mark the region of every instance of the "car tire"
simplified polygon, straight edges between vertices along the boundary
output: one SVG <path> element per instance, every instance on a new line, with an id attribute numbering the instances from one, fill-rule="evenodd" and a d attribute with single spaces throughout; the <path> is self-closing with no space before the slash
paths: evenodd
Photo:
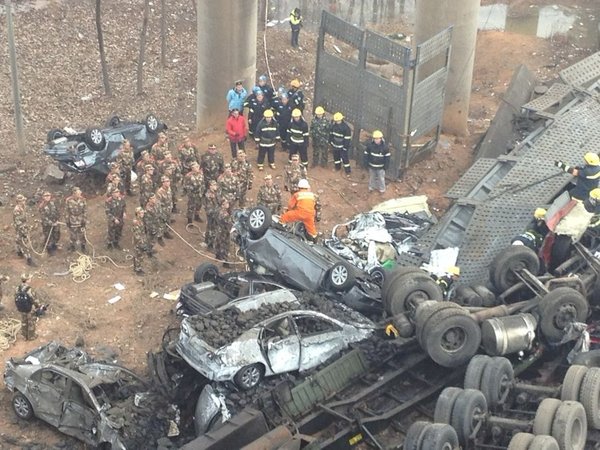
<path id="1" fill-rule="evenodd" d="M 486 400 L 483 394 L 477 390 L 467 389 L 462 391 L 457 398 L 452 412 L 451 423 L 452 427 L 456 430 L 459 441 L 464 447 L 473 432 L 485 418 L 481 417 L 488 412 Z"/>
<path id="2" fill-rule="evenodd" d="M 595 350 L 591 350 L 587 352 L 578 353 L 575 357 L 572 362 L 573 365 L 577 365 L 589 367 L 600 367 L 600 348 Z"/>
<path id="3" fill-rule="evenodd" d="M 379 266 L 375 267 L 373 267 L 369 272 L 369 281 L 380 287 L 382 287 L 385 281 L 385 278 L 387 274 L 387 272 L 383 267 Z"/>
<path id="4" fill-rule="evenodd" d="M 540 262 L 538 257 L 534 251 L 527 247 L 523 246 L 511 246 L 506 248 L 494 258 L 490 266 L 490 279 L 493 285 L 500 294 L 519 282 L 519 278 L 515 275 L 514 271 L 522 269 L 526 269 L 534 275 L 538 274 L 540 267 Z"/>
<path id="5" fill-rule="evenodd" d="M 108 127 L 114 127 L 118 126 L 121 122 L 121 118 L 119 116 L 115 115 L 113 115 L 107 120 L 106 125 Z"/>
<path id="6" fill-rule="evenodd" d="M 355 284 L 355 278 L 350 265 L 344 262 L 337 262 L 330 269 L 327 274 L 328 285 L 335 291 L 344 291 L 348 289 Z"/>
<path id="7" fill-rule="evenodd" d="M 507 450 L 528 450 L 530 445 L 533 441 L 535 437 L 533 434 L 523 432 L 519 432 L 514 435 L 511 439 L 508 446 Z"/>
<path id="8" fill-rule="evenodd" d="M 439 311 L 429 319 L 422 336 L 423 347 L 433 361 L 442 366 L 452 368 L 465 364 L 476 354 L 481 342 L 481 330 L 478 323 L 464 309 L 451 309 Z"/>
<path id="9" fill-rule="evenodd" d="M 556 235 L 551 249 L 550 255 L 549 272 L 552 273 L 562 264 L 569 258 L 571 251 L 571 247 L 573 242 L 571 237 L 567 235 Z"/>
<path id="10" fill-rule="evenodd" d="M 529 446 L 527 450 L 560 450 L 558 443 L 554 437 L 550 436 L 539 435 L 534 437 Z"/>
<path id="11" fill-rule="evenodd" d="M 102 132 L 99 128 L 88 128 L 85 133 L 85 140 L 88 145 L 92 150 L 96 151 L 100 150 L 104 147 L 105 143 L 105 138 Z"/>
<path id="12" fill-rule="evenodd" d="M 468 365 L 466 370 L 463 384 L 465 389 L 474 389 L 481 390 L 482 379 L 485 368 L 486 369 L 487 365 L 491 363 L 492 359 L 489 355 L 475 355 L 471 360 Z"/>
<path id="13" fill-rule="evenodd" d="M 435 423 L 429 425 L 425 430 L 421 450 L 441 450 L 454 449 L 458 448 L 458 438 L 457 433 L 451 425 L 439 423 Z"/>
<path id="14" fill-rule="evenodd" d="M 154 114 L 151 113 L 146 116 L 145 123 L 146 128 L 148 132 L 152 133 L 156 133 L 158 130 L 159 126 L 159 122 L 157 118 Z"/>
<path id="15" fill-rule="evenodd" d="M 205 263 L 200 264 L 195 270 L 194 275 L 194 283 L 198 284 L 205 282 L 212 282 L 216 284 L 217 278 L 219 275 L 219 270 L 217 266 L 211 263 Z"/>
<path id="16" fill-rule="evenodd" d="M 56 129 L 51 129 L 47 134 L 47 142 L 49 143 L 55 140 L 56 139 L 63 137 L 66 135 L 65 131 L 61 129 L 55 128 Z"/>
<path id="17" fill-rule="evenodd" d="M 552 431 L 552 426 L 556 412 L 561 404 L 560 400 L 553 398 L 547 398 L 542 401 L 538 407 L 534 418 L 532 430 L 535 435 L 551 435 Z"/>
<path id="18" fill-rule="evenodd" d="M 486 366 L 483 372 L 480 385 L 480 389 L 486 398 L 487 403 L 489 408 L 492 409 L 504 402 L 513 386 L 514 378 L 514 372 L 513 367 L 509 360 L 503 357 L 494 357 Z"/>
<path id="19" fill-rule="evenodd" d="M 456 387 L 446 387 L 440 394 L 436 402 L 434 413 L 434 422 L 439 423 L 450 424 L 451 422 L 452 412 L 457 398 L 463 391 L 463 389 Z"/>
<path id="20" fill-rule="evenodd" d="M 556 439 L 559 445 L 560 449 L 567 450 L 584 450 L 587 438 L 587 420 L 584 408 L 579 402 L 571 401 L 563 401 L 556 411 L 552 425 L 552 432 L 550 435 Z"/>
<path id="21" fill-rule="evenodd" d="M 260 364 L 253 364 L 241 368 L 234 377 L 234 382 L 240 389 L 244 390 L 248 390 L 258 385 L 262 379 L 264 375 L 264 367 Z"/>
<path id="22" fill-rule="evenodd" d="M 540 305 L 540 330 L 549 342 L 559 342 L 563 337 L 565 332 L 564 329 L 571 321 L 580 322 L 585 322 L 589 312 L 589 306 L 584 296 L 579 292 L 574 289 L 567 287 L 560 287 L 551 291 L 542 298 Z"/>
<path id="23" fill-rule="evenodd" d="M 15 413 L 20 419 L 26 420 L 30 420 L 34 415 L 34 411 L 32 406 L 29 400 L 19 391 L 15 391 L 12 400 L 12 406 Z"/>
<path id="24" fill-rule="evenodd" d="M 384 307 L 387 313 L 393 316 L 399 314 L 408 312 L 410 316 L 415 314 L 419 302 L 429 300 L 434 300 L 439 301 L 443 300 L 443 294 L 441 289 L 433 279 L 424 273 L 408 273 L 396 280 L 392 287 L 388 290 L 387 295 L 383 297 L 384 301 Z"/>
<path id="25" fill-rule="evenodd" d="M 580 365 L 571 365 L 567 371 L 563 379 L 562 386 L 561 384 L 560 400 L 565 401 L 569 400 L 578 401 L 580 397 L 579 396 L 581 386 L 586 373 L 587 373 L 588 369 L 587 367 Z"/>
<path id="26" fill-rule="evenodd" d="M 269 209 L 263 206 L 258 206 L 253 208 L 249 211 L 247 219 L 247 223 L 250 234 L 253 239 L 258 239 L 264 235 L 267 230 L 271 225 L 272 219 L 271 213 Z"/>
<path id="27" fill-rule="evenodd" d="M 406 436 L 403 443 L 403 450 L 421 450 L 425 433 L 429 426 L 432 425 L 430 422 L 422 421 L 417 421 L 410 425 L 407 431 Z"/>
<path id="28" fill-rule="evenodd" d="M 587 417 L 588 426 L 597 430 L 600 429 L 600 368 L 593 367 L 595 368 L 589 368 L 584 378 L 580 388 L 580 395 L 579 401 L 583 404 Z"/>

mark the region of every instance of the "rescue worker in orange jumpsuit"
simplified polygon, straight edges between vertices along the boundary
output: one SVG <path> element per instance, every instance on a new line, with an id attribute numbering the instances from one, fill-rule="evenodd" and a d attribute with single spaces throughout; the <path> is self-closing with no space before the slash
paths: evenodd
<path id="1" fill-rule="evenodd" d="M 294 194 L 290 199 L 288 203 L 288 209 L 279 219 L 281 223 L 286 223 L 298 221 L 302 221 L 305 227 L 306 232 L 310 240 L 316 243 L 317 235 L 317 231 L 315 221 L 320 221 L 319 212 L 319 206 L 317 197 L 314 193 L 310 191 L 310 186 L 308 180 L 302 178 L 298 183 L 298 187 L 299 191 Z"/>

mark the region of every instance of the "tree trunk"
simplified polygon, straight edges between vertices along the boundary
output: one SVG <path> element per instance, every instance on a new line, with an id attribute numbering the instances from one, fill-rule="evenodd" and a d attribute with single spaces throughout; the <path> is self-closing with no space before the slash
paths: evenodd
<path id="1" fill-rule="evenodd" d="M 7 0 L 5 12 L 7 19 L 7 33 L 9 52 L 10 65 L 12 89 L 14 108 L 15 123 L 16 129 L 17 146 L 19 153 L 24 154 L 25 152 L 25 144 L 23 118 L 21 107 L 20 92 L 18 78 L 19 78 L 18 73 L 16 49 L 14 38 L 14 33 L 11 0 Z"/>
<path id="2" fill-rule="evenodd" d="M 97 35 L 98 39 L 99 50 L 101 61 L 101 66 L 104 88 L 106 96 L 110 97 L 112 94 L 109 81 L 107 64 L 106 60 L 104 47 L 102 27 L 101 20 L 101 0 L 96 0 L 96 8 L 95 12 L 96 20 Z"/>
<path id="3" fill-rule="evenodd" d="M 145 0 L 143 15 L 143 20 L 141 33 L 140 40 L 140 48 L 138 60 L 137 75 L 137 95 L 143 95 L 143 67 L 145 56 L 146 36 L 147 32 L 149 11 L 149 6 L 150 0 Z"/>
<path id="4" fill-rule="evenodd" d="M 161 66 L 164 67 L 166 66 L 166 31 L 167 33 L 166 26 L 166 0 L 161 0 Z"/>

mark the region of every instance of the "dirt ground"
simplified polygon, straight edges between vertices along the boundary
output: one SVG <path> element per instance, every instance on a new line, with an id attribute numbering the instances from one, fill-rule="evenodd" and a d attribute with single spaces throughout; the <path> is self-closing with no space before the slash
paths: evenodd
<path id="1" fill-rule="evenodd" d="M 157 348 L 166 326 L 176 322 L 173 312 L 175 302 L 161 297 L 190 279 L 195 266 L 206 259 L 198 235 L 185 231 L 185 216 L 178 213 L 174 227 L 199 253 L 178 239 L 168 241 L 165 248 L 158 247 L 158 257 L 147 264 L 147 277 L 133 275 L 130 257 L 131 233 L 126 226 L 122 251 L 104 250 L 106 227 L 103 205 L 104 184 L 87 176 L 70 177 L 64 185 L 47 184 L 43 174 L 47 162 L 39 151 L 50 127 L 100 124 L 113 112 L 138 117 L 151 110 L 171 126 L 169 134 L 173 146 L 186 131 L 193 129 L 194 67 L 195 19 L 187 1 L 170 2 L 169 61 L 165 69 L 159 66 L 158 15 L 151 14 L 144 97 L 135 96 L 135 68 L 140 1 L 104 1 L 106 41 L 114 97 L 103 97 L 90 2 L 77 1 L 66 4 L 50 1 L 45 8 L 19 12 L 15 19 L 28 143 L 26 158 L 16 154 L 8 69 L 0 74 L 0 181 L 0 271 L 12 276 L 2 303 L 7 306 L 3 317 L 18 317 L 11 295 L 21 272 L 30 270 L 14 252 L 12 214 L 15 194 L 22 193 L 32 199 L 29 206 L 32 219 L 37 219 L 35 203 L 40 190 L 51 189 L 62 203 L 72 185 L 81 185 L 88 200 L 88 237 L 93 246 L 95 259 L 89 280 L 76 284 L 69 275 L 63 275 L 77 256 L 61 248 L 54 257 L 34 255 L 35 262 L 33 286 L 47 296 L 51 305 L 48 314 L 38 322 L 38 341 L 26 342 L 21 339 L 0 355 L 3 359 L 19 355 L 53 338 L 71 346 L 80 335 L 90 353 L 116 356 L 120 362 L 144 374 L 146 352 Z M 587 49 L 575 49 L 560 42 L 501 32 L 481 32 L 478 39 L 468 137 L 443 136 L 435 155 L 409 169 L 401 180 L 390 182 L 385 195 L 367 193 L 367 173 L 356 166 L 349 180 L 330 169 L 310 169 L 309 178 L 323 200 L 323 218 L 319 230 L 326 234 L 333 226 L 385 199 L 417 194 L 427 194 L 433 212 L 440 217 L 450 204 L 443 194 L 470 165 L 475 146 L 491 121 L 516 66 L 525 63 L 544 83 L 554 78 L 559 70 L 592 52 Z M 272 76 L 276 86 L 298 77 L 305 82 L 306 97 L 311 97 L 315 56 L 316 36 L 302 32 L 300 51 L 288 47 L 288 28 L 267 28 L 266 39 Z M 39 421 L 19 422 L 10 408 L 10 394 L 2 388 L 0 398 L 0 448 L 84 448 Z M 228 147 L 221 130 L 210 134 L 192 134 L 200 149 L 214 141 L 228 158 Z M 35 251 L 43 247 L 38 222 L 30 235 Z M 277 171 L 271 171 L 280 182 L 286 154 L 277 152 Z M 262 36 L 259 32 L 259 74 L 265 70 Z M 129 222 L 138 197 L 127 197 Z M 66 247 L 67 234 L 64 228 L 60 247 Z M 123 298 L 112 305 L 107 301 L 118 294 Z M 7 61 L 6 48 L 1 47 L 0 60 Z M 4 28 L 0 26 L 0 42 L 6 42 Z M 126 289 L 118 292 L 114 283 L 122 283 Z M 248 195 L 255 199 L 256 187 Z M 125 8 L 129 14 L 116 15 Z M 411 31 L 400 25 L 398 31 Z M 180 211 L 186 201 L 179 200 Z M 251 149 L 250 160 L 257 154 Z M 99 259 L 106 254 L 111 260 Z M 150 299 L 152 292 L 161 294 Z"/>

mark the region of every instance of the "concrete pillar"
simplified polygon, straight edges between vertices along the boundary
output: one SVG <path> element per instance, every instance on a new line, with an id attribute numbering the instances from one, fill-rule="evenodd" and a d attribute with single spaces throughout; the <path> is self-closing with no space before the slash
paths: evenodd
<path id="1" fill-rule="evenodd" d="M 223 128 L 227 115 L 227 105 L 225 98 L 228 90 L 234 86 L 234 82 L 239 79 L 244 80 L 244 86 L 249 92 L 255 83 L 257 28 L 257 0 L 197 0 L 197 91 L 196 96 L 197 130 L 203 130 L 214 126 Z"/>
<path id="2" fill-rule="evenodd" d="M 416 23 L 415 32 L 416 43 L 420 44 L 449 26 L 453 26 L 452 45 L 445 99 L 445 108 L 443 120 L 443 130 L 454 135 L 466 135 L 476 42 L 477 34 L 480 0 L 418 0 L 416 4 Z"/>

